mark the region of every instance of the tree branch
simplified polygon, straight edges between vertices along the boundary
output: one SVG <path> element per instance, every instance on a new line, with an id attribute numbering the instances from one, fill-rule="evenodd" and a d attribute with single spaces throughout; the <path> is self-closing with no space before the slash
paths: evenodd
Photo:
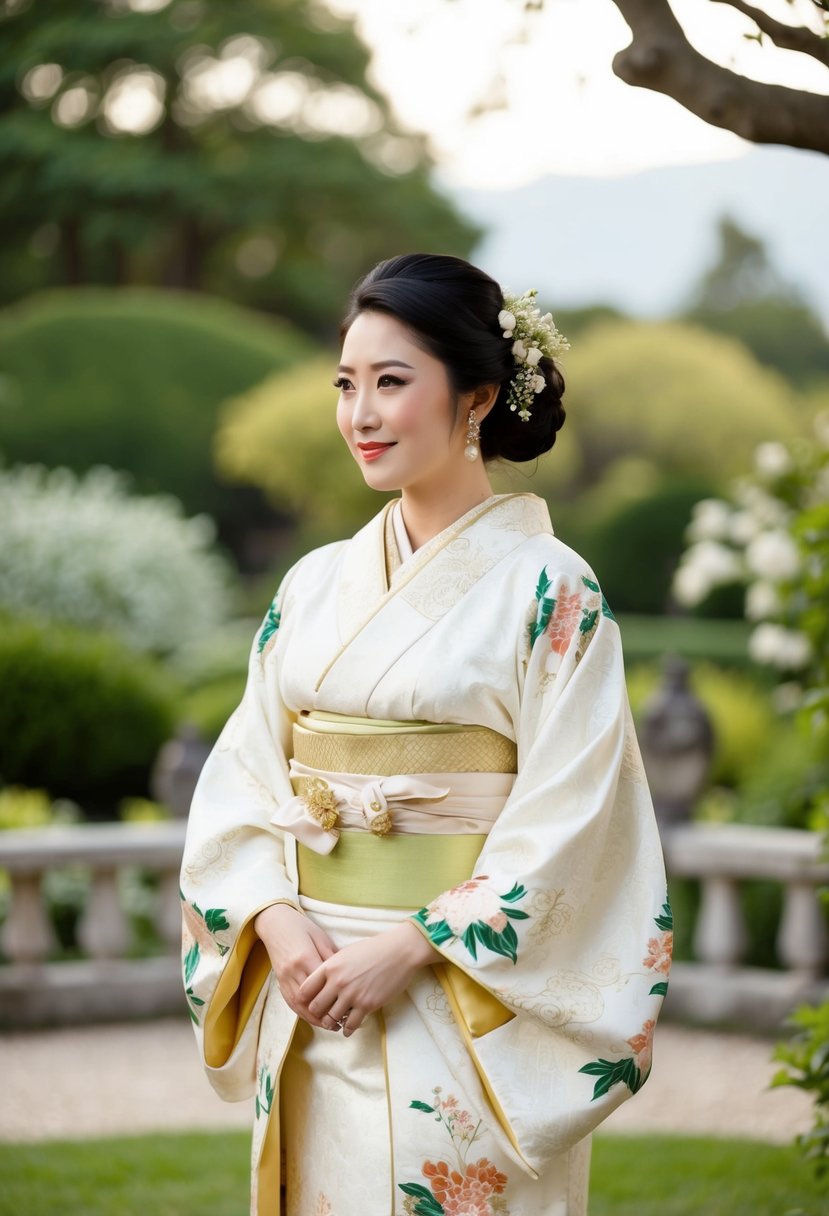
<path id="1" fill-rule="evenodd" d="M 777 47 L 807 54 L 829 67 L 829 38 L 817 34 L 805 27 L 794 27 L 776 20 L 763 11 L 741 0 L 711 0 L 712 3 L 724 3 L 744 14 L 752 20 L 761 32 L 766 34 Z"/>
<path id="2" fill-rule="evenodd" d="M 729 130 L 752 142 L 788 145 L 829 154 L 829 97 L 776 85 L 761 84 L 714 64 L 691 46 L 666 0 L 612 0 L 630 27 L 633 37 L 632 43 L 613 58 L 614 73 L 628 84 L 661 92 L 711 124 Z"/>

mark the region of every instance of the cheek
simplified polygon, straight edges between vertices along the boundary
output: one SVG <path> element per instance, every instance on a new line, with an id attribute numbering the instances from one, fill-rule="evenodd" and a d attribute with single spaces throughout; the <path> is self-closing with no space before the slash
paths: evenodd
<path id="1" fill-rule="evenodd" d="M 452 424 L 451 409 L 441 392 L 424 390 L 413 394 L 408 394 L 397 403 L 394 419 L 395 430 L 401 435 L 430 444 L 448 436 Z"/>
<path id="2" fill-rule="evenodd" d="M 338 428 L 345 441 L 350 444 L 351 434 L 351 428 L 350 411 L 342 398 L 340 398 L 336 408 L 336 420 Z"/>

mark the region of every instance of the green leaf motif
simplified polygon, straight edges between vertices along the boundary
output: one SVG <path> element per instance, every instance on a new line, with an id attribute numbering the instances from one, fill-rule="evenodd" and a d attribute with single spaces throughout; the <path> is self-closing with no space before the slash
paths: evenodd
<path id="1" fill-rule="evenodd" d="M 185 986 L 189 986 L 196 972 L 200 959 L 200 952 L 198 942 L 194 942 L 184 958 L 184 972 Z"/>
<path id="2" fill-rule="evenodd" d="M 578 1072 L 597 1077 L 592 1097 L 593 1101 L 606 1094 L 616 1084 L 625 1084 L 633 1094 L 641 1087 L 642 1081 L 641 1073 L 633 1058 L 627 1058 L 615 1062 L 599 1059 L 583 1066 Z"/>
<path id="3" fill-rule="evenodd" d="M 668 987 L 668 981 L 662 981 L 654 985 L 650 990 L 649 995 L 659 995 L 663 996 L 667 995 Z"/>
<path id="4" fill-rule="evenodd" d="M 418 1100 L 413 1100 L 410 1104 L 410 1108 L 416 1109 L 428 1113 L 434 1113 L 435 1109 L 433 1106 Z"/>
<path id="5" fill-rule="evenodd" d="M 513 919 L 529 919 L 529 914 L 518 909 L 507 908 L 503 910 L 506 916 Z"/>
<path id="6" fill-rule="evenodd" d="M 509 892 L 501 896 L 500 898 L 508 902 L 514 902 L 523 897 L 526 893 L 526 889 L 523 885 L 516 883 L 510 890 Z"/>
<path id="7" fill-rule="evenodd" d="M 276 608 L 276 596 L 271 604 L 263 622 L 257 645 L 258 654 L 262 652 L 269 639 L 276 633 L 279 627 L 281 618 L 281 614 Z"/>
<path id="8" fill-rule="evenodd" d="M 582 576 L 582 581 L 585 586 L 589 589 L 594 592 L 599 592 L 600 590 L 599 584 L 585 576 Z"/>
<path id="9" fill-rule="evenodd" d="M 420 909 L 417 913 L 413 914 L 412 919 L 416 920 L 423 925 L 431 941 L 438 946 L 451 939 L 454 935 L 447 922 L 444 919 L 427 925 L 427 920 L 429 913 L 428 906 Z"/>
<path id="10" fill-rule="evenodd" d="M 579 631 L 583 634 L 589 633 L 594 627 L 598 616 L 598 610 L 594 610 L 590 611 L 584 610 L 584 614 L 579 624 Z"/>
<path id="11" fill-rule="evenodd" d="M 615 622 L 616 618 L 611 610 L 607 601 L 603 593 L 602 592 L 601 603 L 601 610 L 603 615 L 607 618 Z"/>
<path id="12" fill-rule="evenodd" d="M 210 908 L 204 914 L 204 918 L 206 926 L 209 932 L 214 933 L 221 930 L 226 930 L 230 928 L 230 924 L 225 915 L 226 909 L 222 908 Z"/>
<path id="13" fill-rule="evenodd" d="M 417 1198 L 417 1202 L 412 1210 L 415 1216 L 444 1216 L 445 1209 L 425 1187 L 417 1183 L 397 1184 L 405 1194 Z"/>
<path id="14" fill-rule="evenodd" d="M 664 931 L 673 930 L 673 918 L 672 909 L 667 896 L 662 908 L 662 914 L 655 918 L 655 923 L 659 929 Z"/>
<path id="15" fill-rule="evenodd" d="M 544 566 L 539 576 L 535 591 L 535 598 L 537 603 L 536 620 L 530 627 L 530 642 L 531 648 L 544 632 L 555 609 L 556 598 L 547 597 L 546 593 L 552 583 Z"/>

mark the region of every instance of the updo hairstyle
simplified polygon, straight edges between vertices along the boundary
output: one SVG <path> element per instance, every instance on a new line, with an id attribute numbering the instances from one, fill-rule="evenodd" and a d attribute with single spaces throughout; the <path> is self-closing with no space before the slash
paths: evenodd
<path id="1" fill-rule="evenodd" d="M 481 424 L 479 445 L 484 459 L 500 458 L 517 462 L 530 460 L 551 449 L 566 416 L 562 401 L 565 380 L 550 358 L 543 356 L 536 369 L 544 378 L 547 386 L 533 397 L 530 420 L 524 421 L 506 405 L 511 380 L 516 370 L 510 339 L 504 338 L 497 316 L 505 306 L 501 288 L 495 280 L 463 259 L 454 256 L 412 253 L 387 259 L 375 266 L 354 288 L 340 331 L 341 342 L 355 319 L 365 311 L 377 311 L 394 317 L 411 331 L 414 342 L 444 364 L 457 403 L 457 394 L 469 392 L 482 385 L 497 383 L 500 387 L 495 403 Z"/>

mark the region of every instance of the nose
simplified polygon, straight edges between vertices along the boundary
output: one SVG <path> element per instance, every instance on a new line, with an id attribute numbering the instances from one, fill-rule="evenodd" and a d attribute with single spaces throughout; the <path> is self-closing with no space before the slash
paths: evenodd
<path id="1" fill-rule="evenodd" d="M 359 389 L 356 393 L 353 406 L 351 419 L 353 429 L 357 431 L 370 430 L 376 430 L 382 424 L 375 405 L 373 396 L 370 386 Z"/>

